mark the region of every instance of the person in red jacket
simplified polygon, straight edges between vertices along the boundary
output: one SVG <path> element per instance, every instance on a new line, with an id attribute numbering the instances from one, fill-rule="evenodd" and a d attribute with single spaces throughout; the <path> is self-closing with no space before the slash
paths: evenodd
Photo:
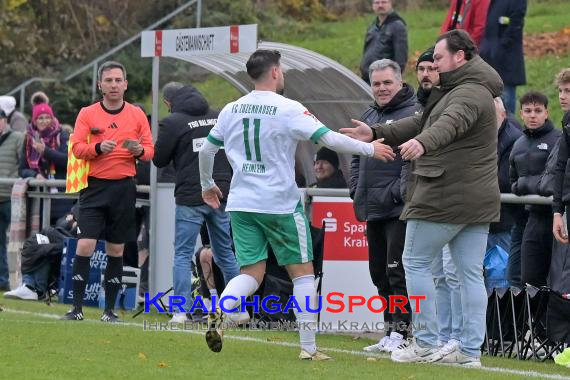
<path id="1" fill-rule="evenodd" d="M 150 161 L 155 153 L 147 117 L 140 108 L 124 101 L 124 94 L 127 89 L 126 71 L 123 65 L 117 62 L 109 61 L 101 65 L 98 72 L 98 85 L 104 99 L 80 110 L 71 140 L 73 154 L 78 158 L 89 161 L 88 186 L 79 193 L 78 239 L 77 250 L 73 265 L 73 309 L 63 316 L 63 320 L 83 320 L 82 304 L 90 269 L 90 259 L 100 238 L 106 241 L 107 264 L 104 277 L 105 297 L 105 310 L 100 320 L 104 322 L 117 322 L 118 318 L 113 310 L 117 294 L 122 285 L 123 257 L 124 243 L 136 240 L 136 187 L 134 178 L 136 174 L 136 159 Z"/>
<path id="2" fill-rule="evenodd" d="M 450 0 L 450 7 L 446 18 L 441 28 L 441 34 L 454 29 L 462 29 L 468 32 L 477 45 L 479 47 L 484 34 L 488 8 L 489 8 L 490 0 Z"/>

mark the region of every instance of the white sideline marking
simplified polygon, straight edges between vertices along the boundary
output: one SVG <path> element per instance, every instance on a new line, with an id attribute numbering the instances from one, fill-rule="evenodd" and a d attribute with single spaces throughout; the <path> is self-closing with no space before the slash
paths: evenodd
<path id="1" fill-rule="evenodd" d="M 479 368 L 468 368 L 456 366 L 451 364 L 435 363 L 430 363 L 436 365 L 473 370 L 516 375 L 546 379 L 561 380 L 570 380 L 570 377 L 557 374 L 552 374 L 533 371 L 516 370 L 512 369 L 486 366 Z M 287 347 L 299 348 L 298 343 L 269 341 L 265 339 L 227 335 L 223 339 L 245 341 Z M 383 359 L 389 359 L 388 354 L 375 354 L 362 351 L 358 351 L 335 348 L 320 347 L 321 351 L 348 354 L 356 356 L 360 356 L 373 357 Z M 88 319 L 81 321 L 20 321 L 10 321 L 10 322 L 34 324 L 48 324 L 71 323 L 75 324 L 88 323 L 96 323 L 101 324 L 100 320 Z M 3 311 L 16 314 L 29 315 L 53 319 L 58 319 L 62 316 L 54 314 L 31 312 L 4 308 Z M 123 326 L 143 328 L 143 323 L 123 322 L 122 323 L 110 324 L 110 326 L 117 327 Z M 173 331 L 171 330 L 167 332 L 180 332 L 198 335 L 203 335 L 202 331 L 184 330 Z"/>

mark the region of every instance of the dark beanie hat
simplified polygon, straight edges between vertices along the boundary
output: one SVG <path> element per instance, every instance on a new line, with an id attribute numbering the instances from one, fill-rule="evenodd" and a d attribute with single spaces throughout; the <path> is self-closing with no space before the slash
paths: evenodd
<path id="1" fill-rule="evenodd" d="M 434 47 L 430 47 L 430 48 L 423 52 L 419 57 L 417 61 L 416 68 L 416 70 L 419 64 L 420 63 L 426 61 L 432 62 L 433 64 L 434 60 L 433 57 L 434 51 Z"/>
<path id="2" fill-rule="evenodd" d="M 315 161 L 322 160 L 323 160 L 327 161 L 331 163 L 335 169 L 338 169 L 339 165 L 339 160 L 338 156 L 336 152 L 325 147 L 323 147 L 317 152 Z"/>

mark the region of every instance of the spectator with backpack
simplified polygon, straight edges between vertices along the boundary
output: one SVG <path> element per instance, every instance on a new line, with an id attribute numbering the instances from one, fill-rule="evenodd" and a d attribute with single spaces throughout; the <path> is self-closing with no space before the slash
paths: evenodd
<path id="1" fill-rule="evenodd" d="M 4 294 L 5 298 L 28 300 L 41 300 L 47 296 L 47 292 L 56 289 L 59 276 L 64 239 L 68 237 L 77 237 L 76 207 L 72 211 L 58 220 L 55 225 L 46 228 L 26 239 L 21 252 L 22 260 L 21 269 L 23 280 L 21 286 L 11 291 Z"/>

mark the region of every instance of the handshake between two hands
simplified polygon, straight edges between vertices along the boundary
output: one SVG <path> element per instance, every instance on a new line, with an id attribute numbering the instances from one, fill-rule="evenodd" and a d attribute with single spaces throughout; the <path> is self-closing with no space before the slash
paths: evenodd
<path id="1" fill-rule="evenodd" d="M 365 123 L 351 118 L 351 122 L 356 126 L 353 128 L 343 128 L 339 130 L 340 133 L 357 140 L 365 142 L 372 142 L 374 149 L 374 158 L 379 159 L 385 162 L 393 161 L 395 157 L 395 153 L 391 147 L 382 143 L 385 139 L 381 138 L 373 141 L 374 135 L 371 127 L 370 127 Z M 401 155 L 403 160 L 414 160 L 422 156 L 425 152 L 423 145 L 415 139 L 411 139 L 399 146 Z"/>
<path id="2" fill-rule="evenodd" d="M 350 119 L 355 126 L 354 128 L 341 128 L 339 132 L 354 139 L 365 142 L 372 142 L 374 149 L 374 158 L 386 162 L 394 160 L 396 155 L 391 146 L 382 143 L 384 139 L 378 139 L 373 141 L 374 136 L 371 128 L 366 124 L 358 120 Z M 414 139 L 412 139 L 399 146 L 402 159 L 407 160 L 413 160 L 418 158 L 426 152 L 420 142 Z M 212 188 L 202 192 L 202 197 L 205 203 L 209 206 L 216 209 L 220 207 L 222 197 L 222 193 L 218 187 L 214 186 Z"/>

